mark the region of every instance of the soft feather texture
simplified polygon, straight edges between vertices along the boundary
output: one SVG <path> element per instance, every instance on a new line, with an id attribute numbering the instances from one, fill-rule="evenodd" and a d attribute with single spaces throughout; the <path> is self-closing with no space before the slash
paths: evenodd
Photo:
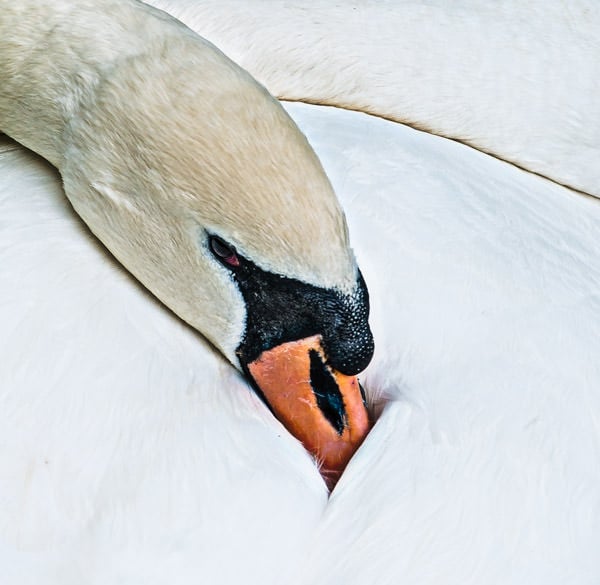
<path id="1" fill-rule="evenodd" d="M 374 430 L 347 470 L 328 504 L 323 484 L 308 456 L 264 410 L 240 379 L 199 337 L 158 306 L 91 241 L 62 199 L 55 173 L 16 146 L 2 155 L 1 305 L 1 425 L 0 581 L 13 584 L 126 583 L 332 583 L 431 584 L 528 583 L 594 585 L 600 576 L 597 546 L 600 536 L 599 408 L 596 318 L 598 310 L 600 207 L 598 203 L 457 144 L 359 114 L 294 104 L 290 109 L 318 151 L 345 206 L 360 262 L 371 285 L 374 333 L 380 344 L 364 382 L 370 395 L 388 400 Z"/>
<path id="2" fill-rule="evenodd" d="M 566 185 L 600 197 L 600 103 L 596 98 L 600 93 L 600 36 L 600 13 L 596 0 L 558 1 L 448 2 L 444 0 L 392 0 L 300 3 L 266 0 L 240 3 L 236 0 L 153 0 L 149 2 L 170 12 L 217 45 L 280 98 L 349 108 L 372 113 L 458 140 Z"/>
<path id="3" fill-rule="evenodd" d="M 235 352 L 243 338 L 246 317 L 244 303 L 227 270 L 214 259 L 207 246 L 208 234 L 219 235 L 265 270 L 320 286 L 351 293 L 355 286 L 357 274 L 342 210 L 318 159 L 299 130 L 277 101 L 246 73 L 205 40 L 167 14 L 139 2 L 115 0 L 46 3 L 32 0 L 0 3 L 0 129 L 49 160 L 59 169 L 69 201 L 88 226 L 124 266 L 164 303 L 213 342 L 239 368 Z"/>
<path id="4" fill-rule="evenodd" d="M 57 174 L 47 164 L 6 140 L 0 150 L 1 177 L 0 282 L 0 517 L 0 582 L 9 584 L 132 583 L 194 583 L 200 575 L 214 575 L 215 582 L 234 583 L 251 571 L 254 580 L 271 579 L 274 571 L 283 572 L 299 541 L 307 539 L 327 499 L 325 486 L 309 456 L 269 413 L 235 371 L 202 338 L 164 309 L 96 244 L 65 201 Z M 268 533 L 273 557 L 266 567 L 258 551 Z M 294 520 L 296 540 L 288 538 L 290 516 L 301 510 Z M 280 519 L 269 517 L 275 509 Z"/>
<path id="5" fill-rule="evenodd" d="M 459 145 L 363 115 L 296 104 L 289 107 L 322 158 L 346 210 L 360 264 L 370 284 L 377 355 L 363 382 L 384 413 L 328 502 L 318 472 L 302 448 L 265 411 L 240 378 L 203 340 L 147 296 L 88 236 L 62 196 L 56 172 L 8 140 L 0 149 L 0 550 L 0 582 L 13 585 L 250 583 L 449 584 L 550 584 L 596 585 L 600 577 L 597 544 L 600 540 L 600 423 L 598 314 L 600 207 L 596 202 Z M 534 100 L 519 102 L 523 119 L 535 115 Z M 578 167 L 572 158 L 557 167 L 562 173 Z"/>

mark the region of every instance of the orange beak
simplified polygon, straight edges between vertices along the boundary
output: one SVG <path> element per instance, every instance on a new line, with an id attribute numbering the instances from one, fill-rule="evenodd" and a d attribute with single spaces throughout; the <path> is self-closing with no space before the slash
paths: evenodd
<path id="1" fill-rule="evenodd" d="M 285 343 L 265 351 L 254 361 L 248 364 L 249 371 L 276 416 L 319 462 L 321 473 L 328 487 L 332 490 L 352 456 L 361 444 L 371 428 L 369 417 L 357 377 L 344 375 L 331 369 L 327 364 L 319 334 L 305 339 Z"/>

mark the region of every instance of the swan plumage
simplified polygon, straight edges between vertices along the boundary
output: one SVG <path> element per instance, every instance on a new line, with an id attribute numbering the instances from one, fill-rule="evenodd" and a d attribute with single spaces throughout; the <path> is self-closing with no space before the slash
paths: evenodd
<path id="1" fill-rule="evenodd" d="M 206 343 L 150 299 L 84 232 L 63 200 L 57 174 L 43 162 L 9 141 L 2 150 L 0 253 L 4 269 L 0 274 L 2 378 L 17 384 L 2 384 L 0 550 L 0 574 L 6 583 L 143 582 L 356 583 L 597 583 L 599 573 L 596 545 L 600 536 L 598 393 L 597 287 L 600 208 L 597 202 L 455 143 L 360 114 L 297 104 L 287 106 L 319 154 L 346 211 L 356 254 L 371 288 L 374 332 L 379 346 L 364 383 L 372 398 L 387 401 L 376 425 L 329 500 L 309 456 L 264 411 L 239 376 Z"/>
<path id="2" fill-rule="evenodd" d="M 318 460 L 331 487 L 370 428 L 369 416 L 356 375 L 367 366 L 373 354 L 367 287 L 354 259 L 342 209 L 314 151 L 285 110 L 258 82 L 210 43 L 167 14 L 136 0 L 94 2 L 6 3 L 0 23 L 0 81 L 0 129 L 46 159 L 59 169 L 65 193 L 76 212 L 105 246 L 156 297 L 209 340 L 252 381 L 267 405 Z"/>
<path id="3" fill-rule="evenodd" d="M 540 0 L 524 3 L 514 0 L 498 4 L 448 4 L 443 0 L 423 1 L 406 0 L 331 2 L 312 3 L 310 7 L 287 2 L 252 2 L 241 5 L 235 0 L 154 0 L 150 3 L 165 9 L 214 42 L 281 99 L 327 104 L 371 113 L 465 143 L 572 188 L 600 197 L 600 169 L 599 165 L 600 106 L 594 96 L 600 92 L 598 67 L 600 12 L 593 0 L 579 0 L 568 5 Z"/>

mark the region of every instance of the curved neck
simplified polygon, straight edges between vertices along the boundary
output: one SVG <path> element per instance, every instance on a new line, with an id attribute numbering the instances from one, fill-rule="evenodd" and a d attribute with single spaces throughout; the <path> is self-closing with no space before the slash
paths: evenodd
<path id="1" fill-rule="evenodd" d="M 77 115 L 83 105 L 94 100 L 97 86 L 116 64 L 143 53 L 150 44 L 145 41 L 153 35 L 152 19 L 147 18 L 149 8 L 140 2 L 119 2 L 115 0 L 102 0 L 102 10 L 97 9 L 99 2 L 60 0 L 46 3 L 35 0 L 0 0 L 0 130 L 45 158 L 60 169 L 65 147 L 64 141 L 65 129 Z M 120 22 L 129 23 L 127 29 L 115 26 L 115 12 L 128 12 Z M 161 21 L 169 17 L 160 11 L 152 9 Z"/>

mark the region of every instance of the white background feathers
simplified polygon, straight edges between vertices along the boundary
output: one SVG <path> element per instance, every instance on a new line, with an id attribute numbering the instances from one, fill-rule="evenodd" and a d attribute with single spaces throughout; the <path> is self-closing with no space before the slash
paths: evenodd
<path id="1" fill-rule="evenodd" d="M 55 171 L 7 139 L 0 149 L 0 583 L 8 585 L 260 583 L 265 584 L 553 584 L 596 585 L 600 580 L 600 338 L 597 325 L 600 306 L 600 203 L 456 143 L 358 113 L 292 103 L 288 108 L 319 154 L 345 208 L 357 257 L 370 289 L 377 356 L 362 379 L 372 399 L 381 401 L 383 411 L 370 437 L 350 465 L 329 502 L 321 478 L 306 453 L 270 415 L 241 378 L 204 341 L 145 293 L 89 236 L 64 199 Z"/>

